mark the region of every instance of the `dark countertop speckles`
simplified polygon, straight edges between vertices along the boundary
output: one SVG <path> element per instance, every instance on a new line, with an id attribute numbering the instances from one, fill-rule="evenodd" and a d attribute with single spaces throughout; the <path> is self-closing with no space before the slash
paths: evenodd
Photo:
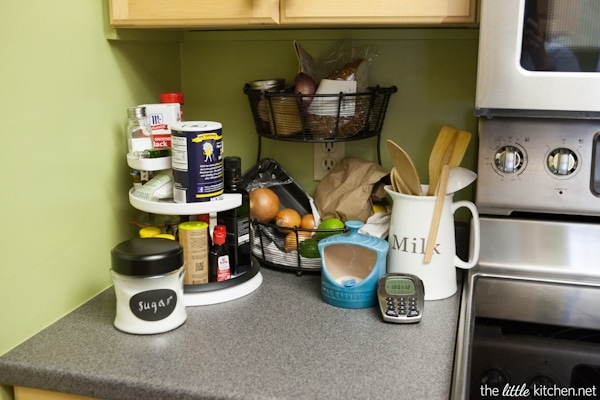
<path id="1" fill-rule="evenodd" d="M 400 392 L 404 398 L 433 400 L 449 398 L 459 304 L 459 293 L 448 299 L 426 302 L 422 322 L 410 325 L 397 325 L 382 322 L 378 309 L 342 309 L 323 303 L 320 293 L 320 276 L 306 274 L 299 277 L 292 273 L 262 268 L 263 282 L 258 290 L 240 299 L 210 306 L 188 307 L 188 320 L 180 327 L 168 333 L 145 336 L 122 333 L 112 326 L 115 310 L 114 290 L 110 288 L 0 358 L 0 383 L 120 400 L 148 398 L 159 399 L 340 399 L 397 398 Z"/>

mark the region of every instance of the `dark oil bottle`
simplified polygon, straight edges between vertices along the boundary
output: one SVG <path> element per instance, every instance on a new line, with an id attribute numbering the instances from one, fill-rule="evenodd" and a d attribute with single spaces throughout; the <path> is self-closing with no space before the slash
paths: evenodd
<path id="1" fill-rule="evenodd" d="M 242 188 L 241 157 L 231 156 L 224 159 L 224 179 L 225 193 L 239 193 L 242 197 L 242 203 L 239 207 L 217 213 L 217 223 L 226 226 L 227 232 L 227 237 L 226 242 L 230 257 L 231 263 L 231 275 L 241 274 L 250 268 L 251 261 L 250 256 L 251 251 L 250 240 L 249 193 Z"/>
<path id="2" fill-rule="evenodd" d="M 226 244 L 226 229 L 224 225 L 215 225 L 213 232 L 213 243 L 209 252 L 210 282 L 218 282 L 227 280 L 231 278 L 230 259 Z"/>

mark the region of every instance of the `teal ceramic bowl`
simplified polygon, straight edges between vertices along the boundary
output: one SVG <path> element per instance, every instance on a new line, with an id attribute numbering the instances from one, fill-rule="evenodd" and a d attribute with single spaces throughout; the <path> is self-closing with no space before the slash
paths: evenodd
<path id="1" fill-rule="evenodd" d="M 389 245 L 386 240 L 357 232 L 364 224 L 359 221 L 346 221 L 349 232 L 330 236 L 319 241 L 318 246 L 322 262 L 321 283 L 321 292 L 323 300 L 327 303 L 340 308 L 365 308 L 375 306 L 377 302 L 376 292 L 378 279 L 386 273 L 386 259 Z"/>

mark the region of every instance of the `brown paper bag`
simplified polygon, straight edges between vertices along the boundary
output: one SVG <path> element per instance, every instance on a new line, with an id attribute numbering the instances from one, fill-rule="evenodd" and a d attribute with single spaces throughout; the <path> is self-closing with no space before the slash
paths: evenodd
<path id="1" fill-rule="evenodd" d="M 374 162 L 351 157 L 346 157 L 327 174 L 318 184 L 314 196 L 314 201 L 322 220 L 333 217 L 339 218 L 343 221 L 352 220 L 359 220 L 365 223 L 372 214 L 372 202 L 383 199 L 386 195 L 383 187 L 385 182 L 379 182 L 390 173 L 380 165 Z"/>

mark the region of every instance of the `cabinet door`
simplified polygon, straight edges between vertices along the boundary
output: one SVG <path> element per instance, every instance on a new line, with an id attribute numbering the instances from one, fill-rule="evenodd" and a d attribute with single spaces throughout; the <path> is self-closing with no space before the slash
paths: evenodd
<path id="1" fill-rule="evenodd" d="M 230 0 L 226 1 L 214 0 L 110 0 L 109 4 L 110 14 L 110 23 L 112 27 L 162 28 L 166 27 L 177 28 L 229 27 L 255 25 L 273 25 L 279 23 L 279 0 Z"/>
<path id="2" fill-rule="evenodd" d="M 477 22 L 477 0 L 332 0 L 328 1 L 318 0 L 280 0 L 280 23 L 288 25 L 312 25 L 317 26 L 348 25 L 363 25 L 367 26 L 380 25 L 391 26 L 399 24 L 472 24 Z"/>
<path id="3" fill-rule="evenodd" d="M 14 389 L 15 400 L 99 400 L 93 398 L 82 396 L 49 391 L 38 389 L 34 389 L 26 387 L 15 386 Z"/>

